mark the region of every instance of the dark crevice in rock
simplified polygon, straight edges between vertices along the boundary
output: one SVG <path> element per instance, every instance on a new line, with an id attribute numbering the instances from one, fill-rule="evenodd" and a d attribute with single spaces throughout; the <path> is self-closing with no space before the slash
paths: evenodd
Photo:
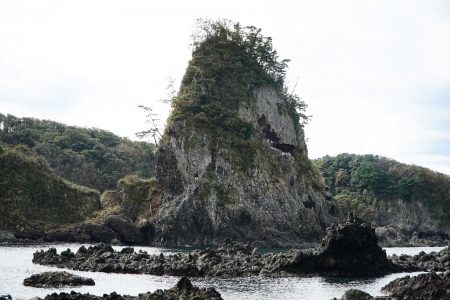
<path id="1" fill-rule="evenodd" d="M 294 153 L 295 147 L 294 145 L 284 143 L 280 143 L 280 139 L 276 133 L 271 127 L 265 115 L 262 115 L 258 120 L 258 124 L 260 128 L 264 134 L 266 138 L 270 142 L 271 146 L 283 152 L 284 153 L 290 153 L 291 155 Z"/>

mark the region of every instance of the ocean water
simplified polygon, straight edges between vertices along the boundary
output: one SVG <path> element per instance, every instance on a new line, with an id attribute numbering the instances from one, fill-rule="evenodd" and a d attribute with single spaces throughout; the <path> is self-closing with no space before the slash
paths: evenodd
<path id="1" fill-rule="evenodd" d="M 45 289 L 26 287 L 22 285 L 23 280 L 30 275 L 41 272 L 62 269 L 32 264 L 32 256 L 35 251 L 41 249 L 48 249 L 50 245 L 34 246 L 6 246 L 0 247 L 0 295 L 9 294 L 15 299 L 29 299 L 36 296 L 43 297 L 50 293 L 63 291 L 67 292 L 74 291 L 99 295 L 108 294 L 114 291 L 120 294 L 136 295 L 140 293 L 170 288 L 177 282 L 178 277 L 128 274 L 111 274 L 96 272 L 69 271 L 78 275 L 93 278 L 97 285 L 77 288 L 51 289 Z M 253 277 L 228 279 L 208 278 L 191 278 L 192 282 L 201 287 L 214 287 L 219 291 L 224 299 L 301 299 L 328 300 L 334 297 L 339 298 L 348 288 L 356 288 L 366 291 L 373 295 L 382 295 L 380 289 L 392 280 L 409 274 L 412 275 L 420 273 L 397 273 L 374 279 L 361 279 L 314 277 L 293 277 L 271 278 L 257 276 Z M 422 252 L 440 251 L 444 247 L 411 247 L 409 248 L 385 248 L 388 255 L 394 254 L 406 254 L 413 255 Z M 135 247 L 135 250 L 144 250 L 151 254 L 158 254 L 162 252 L 169 254 L 181 251 L 183 249 L 150 247 Z M 74 252 L 83 244 L 59 244 L 51 246 L 57 248 L 58 252 L 69 248 Z M 124 247 L 114 246 L 116 250 Z"/>

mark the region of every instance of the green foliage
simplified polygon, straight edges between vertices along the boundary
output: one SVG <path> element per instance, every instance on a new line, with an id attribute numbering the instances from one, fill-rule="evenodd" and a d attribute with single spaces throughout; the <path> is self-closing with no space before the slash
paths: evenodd
<path id="1" fill-rule="evenodd" d="M 450 177 L 446 175 L 416 166 L 403 164 L 383 157 L 367 155 L 341 154 L 335 157 L 326 156 L 315 161 L 327 185 L 335 196 L 348 202 L 352 202 L 350 206 L 355 208 L 359 205 L 367 206 L 377 201 L 392 202 L 399 199 L 407 202 L 418 201 L 437 211 L 444 212 L 447 217 L 440 221 L 450 227 Z"/>
<path id="2" fill-rule="evenodd" d="M 127 139 L 119 137 L 107 131 L 96 129 L 89 129 L 70 126 L 55 122 L 30 118 L 18 118 L 14 116 L 0 114 L 0 141 L 8 145 L 25 145 L 31 148 L 46 159 L 55 172 L 59 175 L 73 182 L 101 190 L 113 187 L 120 178 L 130 174 L 136 174 L 148 178 L 154 174 L 154 145 L 143 142 L 133 142 Z"/>
<path id="3" fill-rule="evenodd" d="M 42 229 L 63 224 L 69 224 L 85 220 L 92 213 L 100 208 L 99 195 L 97 191 L 71 183 L 55 175 L 48 165 L 47 161 L 25 146 L 17 146 L 5 151 L 0 157 L 0 229 L 13 229 L 18 225 L 28 228 Z"/>
<path id="4" fill-rule="evenodd" d="M 213 21 L 201 19 L 198 23 L 198 32 L 193 35 L 193 54 L 181 83 L 179 93 L 172 97 L 172 112 L 169 118 L 168 126 L 177 121 L 184 121 L 184 126 L 187 130 L 194 127 L 204 131 L 214 138 L 212 148 L 219 148 L 227 150 L 232 161 L 243 171 L 252 166 L 254 161 L 257 149 L 257 139 L 253 125 L 239 117 L 238 110 L 241 105 L 255 100 L 254 92 L 259 87 L 268 86 L 274 88 L 284 102 L 279 107 L 280 112 L 291 117 L 298 133 L 308 118 L 304 113 L 306 106 L 296 95 L 289 94 L 284 83 L 288 60 L 280 60 L 277 52 L 273 47 L 271 38 L 263 36 L 260 29 L 255 27 L 243 27 L 239 24 L 226 20 Z"/>

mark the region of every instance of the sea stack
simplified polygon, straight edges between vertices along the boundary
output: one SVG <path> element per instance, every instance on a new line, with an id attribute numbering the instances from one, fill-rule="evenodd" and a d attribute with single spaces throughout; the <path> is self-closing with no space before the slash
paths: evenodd
<path id="1" fill-rule="evenodd" d="M 305 242 L 317 241 L 324 236 L 326 227 L 342 220 L 342 213 L 337 203 L 326 190 L 319 174 L 308 158 L 302 122 L 306 119 L 301 110 L 305 104 L 296 96 L 287 92 L 284 82 L 287 60 L 279 61 L 270 39 L 262 36 L 259 29 L 220 21 L 203 23 L 203 31 L 194 42 L 194 50 L 178 93 L 173 99 L 171 114 L 158 148 L 156 170 L 157 178 L 164 190 L 162 205 L 152 220 L 155 227 L 155 244 L 168 245 L 217 245 L 229 240 L 240 241 L 250 241 L 269 246 L 297 246 Z"/>

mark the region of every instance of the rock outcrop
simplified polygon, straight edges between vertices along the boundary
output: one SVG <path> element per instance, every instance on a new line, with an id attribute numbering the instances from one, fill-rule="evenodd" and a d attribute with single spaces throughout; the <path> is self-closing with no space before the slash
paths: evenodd
<path id="1" fill-rule="evenodd" d="M 152 220 L 155 226 L 155 244 L 170 245 L 218 245 L 229 239 L 237 241 L 250 241 L 272 246 L 290 246 L 318 240 L 324 236 L 326 227 L 341 220 L 342 212 L 333 197 L 325 192 L 319 175 L 308 158 L 303 129 L 300 123 L 302 117 L 297 111 L 297 107 L 302 105 L 297 99 L 283 92 L 279 82 L 272 78 L 248 51 L 252 50 L 219 35 L 228 34 L 227 29 L 203 41 L 194 51 L 179 92 L 173 103 L 173 110 L 157 151 L 156 176 L 164 190 L 162 205 Z"/>
<path id="2" fill-rule="evenodd" d="M 96 285 L 93 279 L 79 276 L 66 272 L 42 272 L 44 273 L 35 274 L 23 280 L 23 286 L 29 286 L 41 288 L 54 288 L 70 286 Z"/>
<path id="3" fill-rule="evenodd" d="M 221 295 L 213 288 L 199 288 L 192 285 L 188 278 L 182 277 L 178 282 L 175 287 L 167 290 L 157 290 L 152 293 L 148 292 L 139 294 L 138 296 L 119 295 L 114 292 L 108 295 L 98 296 L 87 294 L 83 294 L 72 291 L 71 293 L 54 293 L 46 296 L 43 300 L 118 300 L 171 300 L 175 299 L 194 300 L 222 300 Z"/>
<path id="4" fill-rule="evenodd" d="M 450 272 L 446 272 L 441 274 L 432 273 L 420 274 L 412 277 L 408 276 L 397 279 L 391 282 L 381 290 L 390 294 L 391 299 L 415 299 L 438 300 L 446 300 L 450 299 Z"/>
<path id="5" fill-rule="evenodd" d="M 371 226 L 365 223 L 360 219 L 350 215 L 348 221 L 337 226 L 333 226 L 328 229 L 326 237 L 322 240 L 321 245 L 315 249 L 313 253 L 302 253 L 301 251 L 292 264 L 286 267 L 286 270 L 293 273 L 341 276 L 377 276 L 392 273 L 403 269 L 391 262 L 387 257 L 385 251 L 378 246 L 375 231 Z"/>
<path id="6" fill-rule="evenodd" d="M 448 247 L 438 252 L 425 253 L 423 251 L 418 254 L 413 256 L 405 255 L 393 255 L 389 258 L 397 264 L 402 266 L 404 269 L 412 271 L 429 271 L 440 272 L 450 270 L 450 248 Z"/>
<path id="7" fill-rule="evenodd" d="M 109 245 L 101 244 L 87 248 L 82 247 L 74 254 L 69 249 L 58 255 L 54 248 L 34 253 L 33 262 L 39 264 L 84 271 L 93 271 L 123 273 L 138 273 L 158 275 L 224 277 L 250 276 L 255 275 L 277 276 L 281 274 L 299 275 L 360 276 L 373 277 L 404 270 L 388 260 L 385 253 L 376 243 L 376 237 L 373 229 L 368 225 L 361 222 L 355 217 L 347 222 L 336 227 L 330 228 L 321 245 L 312 251 L 304 251 L 292 249 L 284 253 L 270 253 L 262 255 L 258 253 L 257 248 L 251 248 L 250 244 L 228 243 L 216 249 L 195 250 L 188 253 L 181 253 L 173 255 L 153 255 L 140 251 L 136 253 L 133 248 L 125 248 L 120 251 L 116 251 Z"/>

